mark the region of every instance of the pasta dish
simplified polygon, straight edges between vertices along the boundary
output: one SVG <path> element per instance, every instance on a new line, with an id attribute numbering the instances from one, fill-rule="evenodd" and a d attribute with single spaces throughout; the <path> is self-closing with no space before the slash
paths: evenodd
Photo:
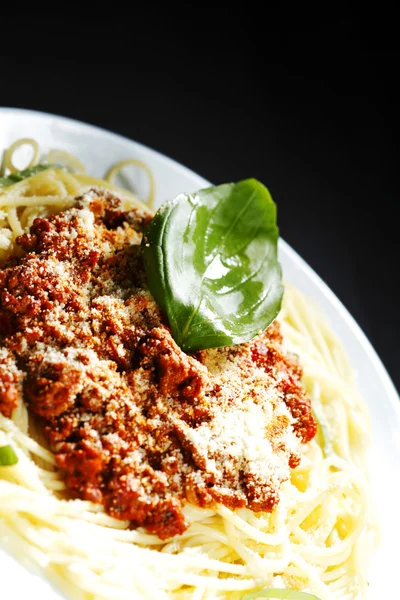
<path id="1" fill-rule="evenodd" d="M 366 459 L 371 424 L 342 345 L 318 309 L 288 282 L 282 289 L 276 254 L 275 206 L 265 187 L 253 180 L 220 186 L 180 197 L 153 214 L 154 181 L 147 167 L 151 192 L 148 204 L 113 182 L 117 172 L 135 161 L 124 161 L 111 168 L 104 180 L 88 176 L 79 160 L 61 151 L 50 151 L 42 163 L 37 142 L 24 138 L 4 152 L 0 180 L 0 543 L 31 568 L 37 568 L 70 599 L 245 600 L 260 597 L 300 600 L 359 600 L 367 598 L 367 562 L 376 537 L 369 496 Z M 34 156 L 25 170 L 17 171 L 12 158 L 20 144 L 31 144 Z"/>

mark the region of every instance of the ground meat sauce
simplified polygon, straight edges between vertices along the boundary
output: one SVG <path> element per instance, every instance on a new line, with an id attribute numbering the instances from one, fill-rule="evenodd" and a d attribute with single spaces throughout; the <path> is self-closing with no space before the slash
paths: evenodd
<path id="1" fill-rule="evenodd" d="M 151 218 L 137 209 L 123 213 L 120 200 L 112 194 L 93 190 L 77 200 L 77 206 L 53 217 L 36 219 L 30 231 L 17 240 L 24 256 L 13 258 L 0 272 L 0 412 L 9 417 L 22 396 L 41 424 L 72 496 L 103 503 L 109 515 L 140 525 L 164 539 L 183 532 L 187 526 L 182 508 L 187 500 L 204 507 L 217 502 L 229 506 L 271 511 L 279 500 L 279 488 L 300 460 L 300 443 L 309 441 L 317 431 L 308 399 L 300 381 L 301 371 L 297 363 L 283 353 L 278 323 L 274 324 L 249 343 L 199 352 L 191 356 L 184 353 L 173 340 L 164 316 L 147 290 L 140 247 L 142 229 Z"/>

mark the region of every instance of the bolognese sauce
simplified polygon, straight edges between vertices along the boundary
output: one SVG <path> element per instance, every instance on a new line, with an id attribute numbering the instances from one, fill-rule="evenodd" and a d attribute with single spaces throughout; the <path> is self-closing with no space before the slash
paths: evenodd
<path id="1" fill-rule="evenodd" d="M 17 241 L 23 256 L 11 258 L 0 272 L 0 411 L 8 417 L 22 400 L 41 425 L 71 496 L 103 503 L 107 512 L 115 517 L 132 521 L 132 526 L 143 526 L 164 540 L 187 529 L 183 508 L 187 500 L 204 508 L 218 502 L 232 508 L 247 507 L 254 511 L 270 511 L 278 504 L 280 487 L 300 461 L 300 444 L 310 441 L 317 431 L 310 404 L 301 382 L 301 367 L 283 349 L 279 326 L 276 322 L 249 343 L 201 351 L 189 356 L 173 340 L 166 319 L 147 289 L 140 244 L 142 232 L 151 217 L 138 209 L 124 211 L 117 195 L 95 189 L 77 199 L 75 206 L 57 215 L 35 220 L 29 234 L 22 235 Z"/>

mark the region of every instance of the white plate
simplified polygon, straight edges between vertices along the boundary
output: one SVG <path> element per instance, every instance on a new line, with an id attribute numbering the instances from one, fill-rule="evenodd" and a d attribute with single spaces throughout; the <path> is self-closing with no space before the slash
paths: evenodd
<path id="1" fill-rule="evenodd" d="M 351 316 L 334 294 L 310 267 L 282 240 L 280 246 L 280 256 L 285 278 L 311 298 L 320 306 L 344 344 L 358 375 L 358 384 L 371 412 L 374 431 L 370 462 L 370 468 L 378 514 L 382 529 L 382 543 L 373 561 L 370 574 L 370 600 L 400 597 L 398 578 L 398 546 L 400 535 L 399 501 L 400 447 L 400 405 L 398 395 L 382 363 L 364 334 Z M 156 206 L 182 192 L 194 191 L 209 184 L 206 180 L 168 158 L 135 142 L 104 130 L 69 119 L 32 111 L 0 108 L 0 150 L 22 137 L 34 137 L 43 149 L 60 148 L 76 154 L 85 164 L 89 173 L 101 177 L 113 162 L 131 157 L 141 159 L 150 166 L 156 181 Z M 10 556 L 0 549 L 0 565 L 1 597 L 10 600 L 15 600 L 25 597 L 31 600 L 53 600 L 61 597 L 46 582 L 23 568 Z M 138 191 L 145 194 L 147 182 L 142 172 Z"/>

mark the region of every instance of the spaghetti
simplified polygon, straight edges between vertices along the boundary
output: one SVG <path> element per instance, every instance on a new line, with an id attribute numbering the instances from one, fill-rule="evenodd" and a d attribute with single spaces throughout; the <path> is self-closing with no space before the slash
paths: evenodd
<path id="1" fill-rule="evenodd" d="M 75 157 L 66 152 L 59 150 L 50 150 L 46 157 L 46 161 L 50 164 L 55 162 L 66 168 L 49 168 L 8 187 L 0 187 L 0 264 L 11 254 L 16 250 L 15 239 L 23 232 L 29 231 L 34 219 L 39 216 L 44 217 L 64 209 L 72 205 L 75 197 L 82 194 L 93 186 L 99 186 L 117 192 L 124 200 L 127 206 L 144 205 L 133 192 L 116 186 L 113 182 L 118 173 L 127 166 L 134 165 L 144 170 L 149 180 L 150 192 L 145 204 L 150 210 L 154 200 L 155 190 L 155 183 L 150 170 L 146 164 L 132 159 L 117 163 L 106 174 L 106 179 L 99 179 L 86 174 L 84 165 Z M 13 157 L 20 147 L 28 145 L 33 148 L 33 156 L 26 166 L 27 170 L 39 163 L 40 155 L 39 147 L 36 141 L 29 138 L 24 138 L 13 143 L 10 148 L 4 151 L 0 171 L 0 178 L 8 172 L 13 174 L 20 170 L 16 167 Z"/>
<path id="2" fill-rule="evenodd" d="M 11 445 L 18 458 L 17 465 L 0 467 L 0 542 L 31 566 L 35 565 L 69 597 L 84 600 L 121 600 L 136 598 L 171 600 L 239 600 L 243 594 L 267 587 L 296 589 L 315 594 L 322 600 L 353 600 L 366 598 L 368 555 L 374 543 L 375 529 L 369 506 L 365 454 L 370 434 L 368 415 L 356 388 L 352 371 L 343 348 L 321 314 L 300 292 L 286 284 L 283 309 L 279 317 L 287 350 L 300 356 L 304 383 L 311 398 L 314 412 L 320 426 L 317 436 L 310 443 L 302 445 L 300 465 L 291 471 L 291 478 L 282 485 L 280 502 L 272 513 L 255 513 L 246 508 L 235 511 L 221 505 L 208 509 L 186 503 L 184 511 L 189 527 L 182 535 L 164 541 L 140 528 L 132 531 L 128 522 L 109 517 L 101 505 L 86 501 L 64 499 L 65 485 L 54 458 L 30 420 L 25 404 L 21 401 L 9 419 L 0 414 L 0 447 Z M 37 216 L 58 212 L 72 205 L 74 197 L 95 184 L 115 190 L 109 183 L 58 169 L 49 169 L 0 191 L 0 207 L 4 239 L 11 242 L 3 251 L 3 258 L 15 251 L 14 239 L 27 230 Z M 138 204 L 138 199 L 124 192 L 124 202 Z M 8 156 L 2 163 L 11 170 L 12 160 Z"/>

